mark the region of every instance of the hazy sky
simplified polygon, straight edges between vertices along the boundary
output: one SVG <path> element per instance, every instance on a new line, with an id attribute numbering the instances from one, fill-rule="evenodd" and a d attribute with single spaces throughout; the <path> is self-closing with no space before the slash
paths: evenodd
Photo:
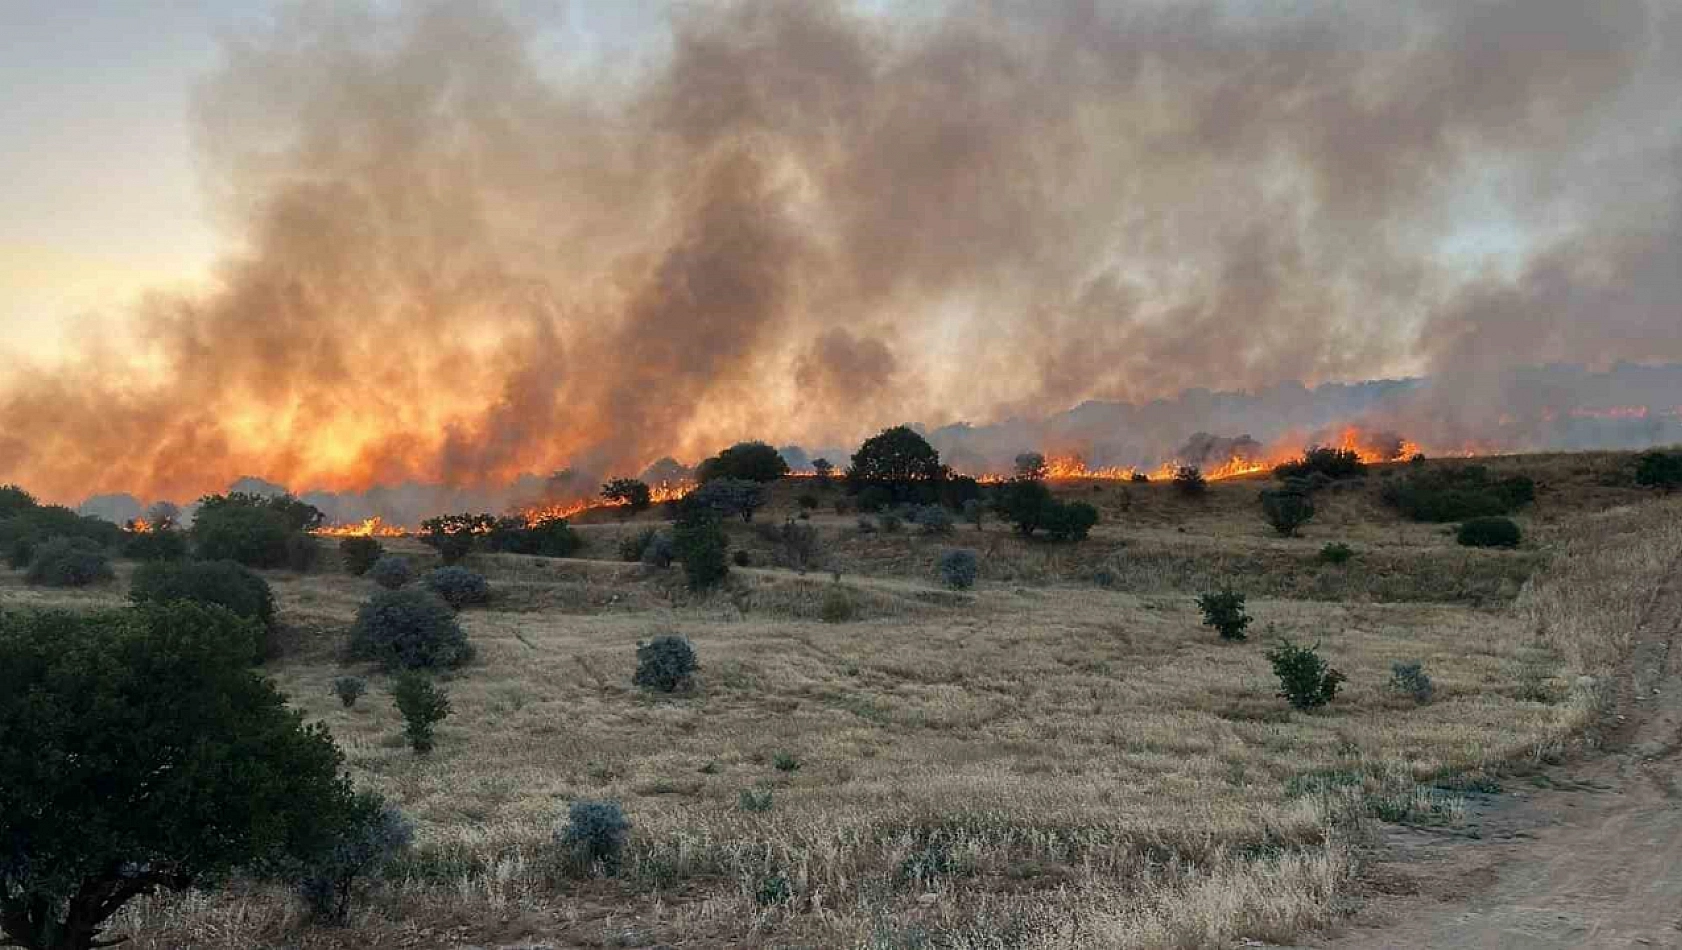
<path id="1" fill-rule="evenodd" d="M 207 206 L 195 164 L 192 104 L 195 87 L 218 68 L 223 43 L 267 25 L 279 4 L 265 0 L 0 0 L 0 280 L 0 352 L 48 355 L 62 337 L 85 332 L 78 316 L 91 313 L 115 316 L 139 293 L 201 280 L 225 245 Z M 534 21 L 548 23 L 553 33 L 545 44 L 567 68 L 620 59 L 659 21 L 660 4 L 635 0 L 605 3 L 527 0 Z"/>

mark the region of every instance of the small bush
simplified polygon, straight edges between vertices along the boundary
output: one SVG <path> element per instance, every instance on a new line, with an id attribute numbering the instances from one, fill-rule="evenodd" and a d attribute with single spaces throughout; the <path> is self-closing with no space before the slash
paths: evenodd
<path id="1" fill-rule="evenodd" d="M 822 561 L 824 553 L 819 534 L 816 528 L 808 524 L 789 521 L 781 525 L 776 535 L 780 559 L 783 565 L 803 575 Z"/>
<path id="2" fill-rule="evenodd" d="M 365 679 L 355 676 L 341 676 L 334 679 L 332 685 L 333 693 L 338 697 L 345 708 L 352 708 L 360 697 L 366 693 L 367 685 Z"/>
<path id="3" fill-rule="evenodd" d="M 737 549 L 732 556 L 732 561 L 736 566 L 745 568 L 751 566 L 752 562 L 752 556 L 746 549 Z"/>
<path id="4" fill-rule="evenodd" d="M 320 541 L 313 534 L 303 533 L 294 533 L 286 539 L 286 565 L 289 570 L 299 573 L 306 573 L 312 569 L 320 558 Z"/>
<path id="5" fill-rule="evenodd" d="M 186 535 L 181 531 L 165 529 L 156 529 L 147 531 L 129 533 L 123 544 L 123 556 L 136 561 L 173 561 L 185 559 L 188 555 L 189 547 Z"/>
<path id="6" fill-rule="evenodd" d="M 1645 453 L 1638 458 L 1634 479 L 1636 484 L 1641 486 L 1658 488 L 1668 492 L 1682 486 L 1682 452 L 1670 452 L 1656 450 Z"/>
<path id="7" fill-rule="evenodd" d="M 1294 537 L 1301 526 L 1307 523 L 1314 517 L 1315 509 L 1313 502 L 1307 493 L 1288 489 L 1276 490 L 1265 490 L 1260 493 L 1264 516 L 1280 536 Z"/>
<path id="8" fill-rule="evenodd" d="M 1491 547 L 1512 548 L 1519 545 L 1521 538 L 1521 531 L 1518 525 L 1510 519 L 1501 517 L 1482 517 L 1466 521 L 1459 527 L 1456 538 L 1459 544 L 1463 546 L 1486 548 Z"/>
<path id="9" fill-rule="evenodd" d="M 875 513 L 881 511 L 893 503 L 893 493 L 887 488 L 880 485 L 870 485 L 859 492 L 857 498 L 857 507 L 860 512 Z"/>
<path id="10" fill-rule="evenodd" d="M 1052 503 L 1043 515 L 1043 526 L 1051 539 L 1057 541 L 1081 541 L 1086 539 L 1091 529 L 1099 520 L 1098 509 L 1085 502 L 1076 501 L 1068 503 Z"/>
<path id="11" fill-rule="evenodd" d="M 773 754 L 773 765 L 776 770 L 787 773 L 798 771 L 804 765 L 797 757 L 790 753 L 780 751 Z"/>
<path id="12" fill-rule="evenodd" d="M 1392 674 L 1387 686 L 1393 691 L 1411 696 L 1418 704 L 1428 703 L 1434 694 L 1434 685 L 1420 662 L 1397 662 L 1392 664 Z"/>
<path id="13" fill-rule="evenodd" d="M 240 617 L 267 627 L 273 624 L 275 608 L 271 588 L 265 579 L 237 562 L 225 561 L 152 562 L 141 565 L 133 575 L 129 597 L 136 604 L 154 603 L 159 604 L 183 601 L 223 607 Z M 265 638 L 259 637 L 256 659 L 261 660 L 266 650 Z"/>
<path id="14" fill-rule="evenodd" d="M 1246 595 L 1229 590 L 1199 595 L 1197 602 L 1203 616 L 1203 625 L 1216 629 L 1223 640 L 1240 641 L 1247 639 L 1246 630 L 1252 620 L 1245 611 Z"/>
<path id="15" fill-rule="evenodd" d="M 815 510 L 820 506 L 821 502 L 817 495 L 810 493 L 803 493 L 797 497 L 797 503 L 800 508 L 805 511 L 811 511 Z"/>
<path id="16" fill-rule="evenodd" d="M 1356 450 L 1322 446 L 1314 446 L 1307 449 L 1302 457 L 1275 466 L 1274 473 L 1278 479 L 1297 478 L 1310 478 L 1316 475 L 1323 476 L 1328 482 L 1366 475 L 1366 467 Z"/>
<path id="17" fill-rule="evenodd" d="M 669 693 L 688 686 L 698 665 L 693 647 L 686 638 L 668 635 L 655 638 L 637 646 L 637 667 L 633 682 L 640 687 Z"/>
<path id="18" fill-rule="evenodd" d="M 1145 484 L 1150 482 L 1150 477 L 1146 472 L 1135 470 L 1129 476 L 1129 481 L 1136 484 Z"/>
<path id="19" fill-rule="evenodd" d="M 359 882 L 380 873 L 412 845 L 414 824 L 396 807 L 375 792 L 361 792 L 356 795 L 346 816 L 316 858 L 301 864 L 293 874 L 293 886 L 318 922 L 337 924 L 346 923 Z"/>
<path id="20" fill-rule="evenodd" d="M 1381 491 L 1380 499 L 1412 520 L 1439 523 L 1505 515 L 1533 501 L 1535 496 L 1535 482 L 1527 476 L 1514 476 L 1502 479 L 1493 479 L 1481 464 L 1436 469 L 1415 468 L 1406 478 L 1390 480 Z"/>
<path id="21" fill-rule="evenodd" d="M 368 570 L 367 575 L 380 586 L 388 590 L 396 590 L 408 584 L 412 578 L 413 573 L 407 559 L 393 555 L 383 555 Z"/>
<path id="22" fill-rule="evenodd" d="M 940 575 L 943 582 L 947 586 L 957 590 L 967 590 L 973 587 L 978 575 L 978 557 L 974 550 L 963 548 L 954 548 L 943 552 L 938 563 Z"/>
<path id="23" fill-rule="evenodd" d="M 429 571 L 423 578 L 424 586 L 453 608 L 459 610 L 468 606 L 486 604 L 491 600 L 490 586 L 482 575 L 458 566 L 446 566 Z"/>
<path id="24" fill-rule="evenodd" d="M 1323 546 L 1318 555 L 1320 561 L 1327 564 L 1340 565 L 1346 563 L 1352 559 L 1355 553 L 1354 549 L 1348 545 L 1340 542 L 1330 542 Z"/>
<path id="25" fill-rule="evenodd" d="M 31 553 L 25 580 L 31 584 L 59 587 L 84 586 L 113 579 L 114 575 L 107 556 L 97 543 L 85 538 L 54 537 L 36 546 Z"/>
<path id="26" fill-rule="evenodd" d="M 773 791 L 769 788 L 759 789 L 750 788 L 741 790 L 738 800 L 739 810 L 752 813 L 763 813 L 771 810 L 774 803 Z"/>
<path id="27" fill-rule="evenodd" d="M 498 519 L 491 515 L 465 513 L 435 517 L 422 521 L 419 541 L 437 550 L 443 563 L 447 565 L 456 563 L 468 556 L 481 538 L 488 540 L 490 535 L 498 526 Z M 518 534 L 524 531 L 524 522 L 518 519 L 509 519 L 505 527 L 505 543 L 514 543 Z"/>
<path id="28" fill-rule="evenodd" d="M 473 650 L 449 606 L 431 592 L 411 589 L 378 592 L 359 609 L 351 631 L 350 652 L 354 658 L 379 660 L 388 667 L 409 669 L 454 667 L 471 660 Z"/>
<path id="29" fill-rule="evenodd" d="M 349 537 L 341 540 L 339 546 L 341 560 L 346 572 L 354 576 L 363 576 L 377 563 L 384 554 L 384 548 L 381 542 L 371 537 Z"/>
<path id="30" fill-rule="evenodd" d="M 647 528 L 621 537 L 617 546 L 617 551 L 619 560 L 630 563 L 642 562 L 645 551 L 658 532 L 657 528 Z"/>
<path id="31" fill-rule="evenodd" d="M 667 531 L 656 531 L 644 547 L 641 558 L 643 564 L 662 569 L 669 568 L 675 558 L 675 551 L 672 537 Z"/>
<path id="32" fill-rule="evenodd" d="M 688 585 L 692 590 L 705 590 L 721 584 L 728 575 L 729 565 L 727 560 L 728 542 L 717 515 L 702 506 L 687 506 L 673 528 L 673 547 L 682 562 Z"/>
<path id="33" fill-rule="evenodd" d="M 1194 466 L 1179 466 L 1175 471 L 1172 482 L 1176 490 L 1185 496 L 1199 496 L 1205 493 L 1207 489 L 1207 482 L 1200 469 Z"/>
<path id="34" fill-rule="evenodd" d="M 405 720 L 405 736 L 414 752 L 424 754 L 433 750 L 435 743 L 435 726 L 449 715 L 451 707 L 447 691 L 433 682 L 431 678 L 419 672 L 411 670 L 399 676 L 393 690 L 394 703 Z"/>
<path id="35" fill-rule="evenodd" d="M 839 587 L 833 586 L 826 589 L 820 607 L 820 618 L 827 623 L 843 623 L 851 620 L 855 613 L 855 608 L 850 597 Z"/>
<path id="36" fill-rule="evenodd" d="M 580 800 L 570 805 L 567 824 L 555 832 L 555 840 L 574 869 L 582 874 L 597 867 L 610 876 L 619 870 L 631 826 L 617 802 Z"/>
<path id="37" fill-rule="evenodd" d="M 1285 639 L 1274 649 L 1265 653 L 1281 686 L 1278 696 L 1285 699 L 1297 710 L 1306 710 L 1326 705 L 1334 698 L 1345 677 L 1326 663 L 1318 654 L 1316 648 L 1297 646 Z"/>
<path id="38" fill-rule="evenodd" d="M 925 505 L 919 507 L 913 512 L 911 520 L 922 528 L 923 532 L 932 535 L 946 535 L 952 532 L 954 525 L 954 520 L 951 514 L 945 507 L 938 505 Z"/>

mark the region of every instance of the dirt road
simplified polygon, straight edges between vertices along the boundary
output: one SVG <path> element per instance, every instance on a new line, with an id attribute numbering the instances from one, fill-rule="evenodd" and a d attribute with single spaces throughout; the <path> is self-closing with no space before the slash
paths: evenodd
<path id="1" fill-rule="evenodd" d="M 1639 636 L 1628 675 L 1620 680 L 1616 710 L 1623 717 L 1608 724 L 1605 751 L 1528 780 L 1527 786 L 1473 804 L 1467 829 L 1443 833 L 1398 829 L 1389 834 L 1394 856 L 1373 868 L 1372 887 L 1380 895 L 1342 932 L 1310 946 L 1343 950 L 1458 950 L 1555 950 L 1559 948 L 1682 948 L 1682 635 L 1682 579 L 1673 574 L 1668 588 L 1657 593 Z"/>

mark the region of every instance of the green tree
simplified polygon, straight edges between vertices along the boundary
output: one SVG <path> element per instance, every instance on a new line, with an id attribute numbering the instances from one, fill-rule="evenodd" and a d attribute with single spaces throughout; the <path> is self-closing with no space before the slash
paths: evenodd
<path id="1" fill-rule="evenodd" d="M 602 486 L 600 494 L 606 500 L 619 504 L 626 516 L 646 510 L 651 504 L 651 489 L 645 482 L 631 478 L 616 478 L 609 481 Z"/>
<path id="2" fill-rule="evenodd" d="M 248 670 L 249 642 L 238 634 L 243 621 L 219 608 L 182 603 L 95 614 L 0 614 L 0 857 L 0 929 L 12 944 L 32 950 L 91 950 L 107 922 L 131 899 L 163 889 L 181 890 L 239 869 L 260 869 L 321 848 L 351 804 L 338 750 L 322 726 L 305 724 L 271 683 Z"/>
<path id="3" fill-rule="evenodd" d="M 421 542 L 437 550 L 444 564 L 456 563 L 471 553 L 478 538 L 489 535 L 499 527 L 498 519 L 489 514 L 463 514 L 440 516 L 422 521 L 420 538 Z M 522 520 L 517 527 L 523 529 L 524 525 Z"/>
<path id="4" fill-rule="evenodd" d="M 947 469 L 940 462 L 938 453 L 923 436 L 906 426 L 896 426 L 866 440 L 852 457 L 852 465 L 847 474 L 848 479 L 861 483 L 881 483 L 896 484 L 909 482 L 938 480 L 947 476 Z"/>
<path id="5" fill-rule="evenodd" d="M 993 506 L 1002 519 L 1013 524 L 1018 532 L 1029 537 L 1044 524 L 1048 512 L 1055 503 L 1050 491 L 1041 481 L 1021 479 L 1011 481 L 999 486 L 994 495 Z"/>
<path id="6" fill-rule="evenodd" d="M 1026 452 L 1017 455 L 1014 460 L 1015 474 L 1017 479 L 1040 480 L 1046 479 L 1048 472 L 1046 457 L 1040 452 Z"/>
<path id="7" fill-rule="evenodd" d="M 225 495 L 213 495 L 202 498 L 190 533 L 198 557 L 208 560 L 232 560 L 251 567 L 264 568 L 296 567 L 313 541 L 307 534 L 324 523 L 324 514 L 317 509 L 290 496 L 267 497 L 236 492 Z"/>
<path id="8" fill-rule="evenodd" d="M 1682 486 L 1682 452 L 1668 452 L 1655 450 L 1644 453 L 1638 460 L 1635 476 L 1636 484 L 1648 487 L 1656 487 L 1668 492 Z"/>
<path id="9" fill-rule="evenodd" d="M 1309 522 L 1315 516 L 1315 507 L 1309 495 L 1303 491 L 1287 488 L 1278 490 L 1263 490 L 1260 495 L 1264 516 L 1280 535 L 1286 537 L 1295 536 L 1301 526 Z"/>
<path id="10" fill-rule="evenodd" d="M 38 503 L 36 498 L 19 486 L 12 484 L 0 485 L 0 519 L 9 518 L 29 509 L 37 507 Z"/>
<path id="11" fill-rule="evenodd" d="M 710 507 L 724 517 L 740 515 L 745 522 L 751 522 L 753 515 L 765 502 L 765 490 L 761 483 L 744 479 L 722 478 L 704 483 L 685 500 L 692 505 Z"/>
<path id="12" fill-rule="evenodd" d="M 764 442 L 751 441 L 739 443 L 700 463 L 696 470 L 696 480 L 703 484 L 718 479 L 737 479 L 761 482 L 774 482 L 789 473 L 788 463 L 775 448 Z"/>
<path id="13" fill-rule="evenodd" d="M 429 753 L 435 746 L 435 725 L 444 720 L 452 710 L 447 690 L 438 686 L 427 676 L 412 669 L 400 675 L 393 689 L 393 702 L 405 720 L 405 735 L 412 749 L 418 754 Z"/>
<path id="14" fill-rule="evenodd" d="M 720 584 L 728 574 L 728 543 L 717 513 L 707 505 L 685 504 L 673 528 L 673 547 L 683 567 L 688 585 L 692 590 L 704 590 Z"/>

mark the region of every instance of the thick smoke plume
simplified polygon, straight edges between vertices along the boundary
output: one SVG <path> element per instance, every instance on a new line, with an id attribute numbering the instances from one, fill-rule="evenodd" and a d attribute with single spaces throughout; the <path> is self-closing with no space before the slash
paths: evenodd
<path id="1" fill-rule="evenodd" d="M 1001 0 L 893 7 L 744 0 L 682 7 L 634 66 L 604 74 L 559 60 L 533 7 L 468 2 L 287 8 L 265 31 L 235 38 L 198 99 L 207 187 L 240 240 L 208 293 L 145 300 L 129 348 L 90 349 L 58 366 L 14 368 L 0 385 L 0 474 L 59 500 L 112 491 L 187 499 L 252 473 L 299 490 L 359 491 L 414 482 L 468 495 L 568 466 L 589 475 L 634 472 L 666 454 L 689 460 L 740 437 L 839 446 L 890 423 L 1038 418 L 1090 399 L 1144 403 L 1195 387 L 1224 391 L 1429 372 L 1433 387 L 1393 427 L 1413 438 L 1492 436 L 1461 410 L 1508 399 L 1506 368 L 1547 361 L 1682 360 L 1682 18 L 1675 4 L 1637 0 L 1421 0 L 1287 4 L 1205 0 Z M 1162 453 L 1191 433 L 1138 437 L 1139 454 Z M 1045 441 L 1027 425 L 1009 453 Z M 1104 434 L 1118 455 L 1131 436 Z"/>

